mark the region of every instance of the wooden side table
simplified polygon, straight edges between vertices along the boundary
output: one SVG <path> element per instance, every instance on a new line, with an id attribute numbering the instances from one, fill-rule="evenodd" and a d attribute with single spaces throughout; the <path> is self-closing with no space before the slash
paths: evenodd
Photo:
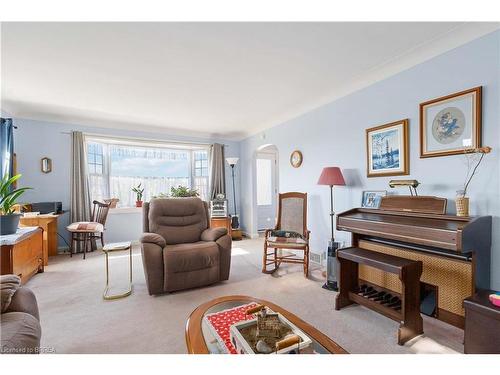
<path id="1" fill-rule="evenodd" d="M 464 300 L 465 314 L 464 347 L 465 354 L 500 354 L 500 308 L 493 305 L 489 300 L 489 295 L 495 292 L 491 290 L 478 290 L 474 295 Z"/>
<path id="2" fill-rule="evenodd" d="M 210 226 L 211 228 L 215 228 L 222 227 L 227 229 L 229 235 L 231 236 L 232 234 L 231 223 L 231 219 L 228 217 L 212 217 L 210 222 Z"/>
<path id="3" fill-rule="evenodd" d="M 103 247 L 103 251 L 105 255 L 106 282 L 106 285 L 103 294 L 103 300 L 111 300 L 123 298 L 131 295 L 132 291 L 132 281 L 132 249 L 131 242 L 122 242 L 120 243 L 113 243 L 107 244 Z M 122 251 L 125 250 L 129 250 L 129 283 L 128 288 L 124 293 L 111 295 L 108 293 L 110 288 L 109 283 L 109 253 L 116 251 Z"/>

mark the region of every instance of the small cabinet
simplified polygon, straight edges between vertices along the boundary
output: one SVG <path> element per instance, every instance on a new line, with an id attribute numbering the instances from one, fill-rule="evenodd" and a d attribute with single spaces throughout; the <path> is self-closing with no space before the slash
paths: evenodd
<path id="1" fill-rule="evenodd" d="M 229 235 L 232 235 L 231 224 L 231 219 L 228 217 L 212 217 L 211 219 L 210 226 L 211 228 L 215 228 L 222 227 L 227 229 Z"/>

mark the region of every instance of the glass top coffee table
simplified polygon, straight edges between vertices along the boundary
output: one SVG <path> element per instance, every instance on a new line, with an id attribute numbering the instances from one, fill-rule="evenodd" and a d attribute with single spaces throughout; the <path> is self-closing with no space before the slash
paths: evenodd
<path id="1" fill-rule="evenodd" d="M 275 312 L 280 313 L 293 324 L 301 330 L 311 339 L 312 343 L 311 347 L 314 352 L 320 354 L 347 354 L 347 352 L 340 346 L 318 330 L 286 310 L 268 301 L 246 296 L 234 295 L 236 296 L 225 296 L 212 300 L 201 305 L 192 312 L 186 324 L 186 331 L 185 335 L 188 352 L 190 354 L 221 354 L 225 353 L 221 344 L 219 343 L 205 318 L 209 314 L 215 313 L 254 302 L 268 307 Z"/>

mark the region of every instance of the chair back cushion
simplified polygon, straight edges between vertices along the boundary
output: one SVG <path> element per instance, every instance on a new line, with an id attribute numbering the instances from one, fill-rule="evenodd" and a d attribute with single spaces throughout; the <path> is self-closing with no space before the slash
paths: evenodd
<path id="1" fill-rule="evenodd" d="M 307 226 L 306 222 L 307 212 L 307 193 L 290 192 L 292 193 L 281 193 L 279 196 L 278 224 L 277 229 L 284 231 L 296 232 L 304 236 Z"/>
<path id="2" fill-rule="evenodd" d="M 148 222 L 149 232 L 156 233 L 165 238 L 167 244 L 171 244 L 190 243 L 199 241 L 203 230 L 207 229 L 209 224 L 207 204 L 197 197 L 190 198 L 155 198 L 150 201 L 147 210 L 144 211 L 148 213 Z"/>

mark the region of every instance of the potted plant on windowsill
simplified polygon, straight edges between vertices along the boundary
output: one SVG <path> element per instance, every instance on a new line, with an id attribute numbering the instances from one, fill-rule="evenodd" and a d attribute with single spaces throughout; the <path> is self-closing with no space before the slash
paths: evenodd
<path id="1" fill-rule="evenodd" d="M 143 198 L 144 188 L 141 189 L 142 182 L 136 187 L 132 188 L 132 190 L 135 194 L 136 192 L 136 207 L 142 207 L 143 203 L 142 198 Z"/>
<path id="2" fill-rule="evenodd" d="M 0 235 L 6 235 L 16 233 L 21 215 L 22 214 L 14 212 L 14 207 L 17 203 L 17 199 L 27 190 L 32 188 L 26 187 L 17 189 L 13 189 L 13 184 L 21 177 L 21 173 L 9 178 L 7 174 L 6 174 L 1 181 L 0 186 Z"/>

